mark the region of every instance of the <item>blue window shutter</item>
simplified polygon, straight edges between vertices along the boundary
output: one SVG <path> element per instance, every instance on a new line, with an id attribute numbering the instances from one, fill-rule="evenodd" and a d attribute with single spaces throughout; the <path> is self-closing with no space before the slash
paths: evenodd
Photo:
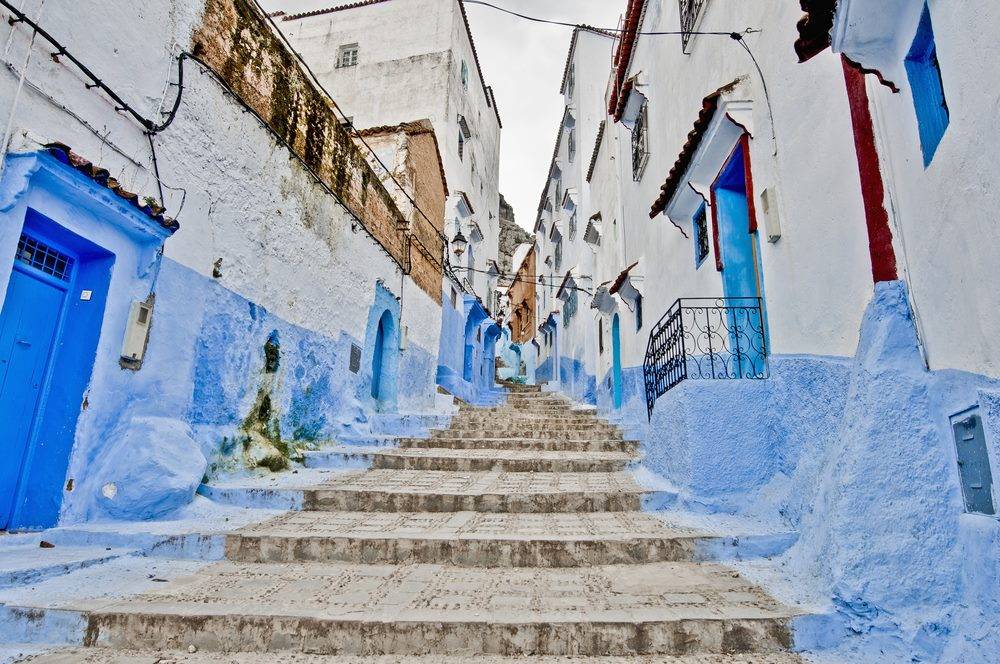
<path id="1" fill-rule="evenodd" d="M 918 125 L 925 168 L 929 166 L 949 124 L 950 116 L 945 96 L 929 9 L 925 3 L 919 26 L 909 52 L 904 62 L 911 89 Z"/>

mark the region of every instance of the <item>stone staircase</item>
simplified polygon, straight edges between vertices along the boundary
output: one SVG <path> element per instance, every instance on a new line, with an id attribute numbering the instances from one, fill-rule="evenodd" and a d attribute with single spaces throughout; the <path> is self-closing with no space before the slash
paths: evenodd
<path id="1" fill-rule="evenodd" d="M 303 509 L 228 534 L 224 560 L 131 598 L 81 602 L 60 609 L 78 611 L 86 618 L 85 648 L 40 656 L 32 662 L 237 662 L 487 664 L 521 661 L 543 664 L 558 662 L 715 664 L 728 663 L 786 664 L 802 661 L 790 652 L 791 622 L 796 614 L 723 565 L 695 561 L 703 534 L 669 526 L 657 516 L 640 511 L 644 492 L 627 470 L 637 457 L 635 444 L 592 414 L 577 412 L 562 398 L 522 386 L 511 389 L 505 405 L 488 408 L 462 407 L 449 428 L 424 439 L 402 439 L 399 448 L 370 450 L 371 470 L 337 473 L 321 484 L 301 487 Z"/>

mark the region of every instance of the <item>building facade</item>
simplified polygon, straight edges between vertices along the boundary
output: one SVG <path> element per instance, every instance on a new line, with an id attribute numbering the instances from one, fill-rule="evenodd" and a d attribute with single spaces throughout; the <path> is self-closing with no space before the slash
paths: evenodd
<path id="1" fill-rule="evenodd" d="M 997 490 L 990 471 L 1000 464 L 996 323 L 992 310 L 979 314 L 995 275 L 995 225 L 974 223 L 957 232 L 956 220 L 987 220 L 1000 175 L 980 109 L 995 106 L 996 48 L 979 35 L 971 48 L 963 26 L 995 24 L 1000 16 L 988 3 L 818 1 L 798 3 L 629 0 L 620 31 L 613 40 L 579 27 L 573 34 L 567 81 L 595 81 L 603 105 L 595 114 L 584 99 L 569 99 L 535 228 L 538 257 L 539 381 L 595 407 L 641 440 L 651 485 L 670 488 L 677 508 L 750 517 L 796 532 L 797 542 L 784 553 L 783 573 L 815 582 L 815 598 L 833 607 L 828 622 L 795 635 L 801 645 L 868 653 L 873 646 L 895 657 L 961 662 L 996 650 L 1000 641 L 984 625 L 996 616 Z M 581 66 L 584 36 L 606 53 Z M 573 134 L 588 157 L 582 172 L 571 156 Z M 970 164 L 977 177 L 956 186 L 957 174 Z M 571 216 L 585 237 L 568 241 Z"/>
<path id="2" fill-rule="evenodd" d="M 446 233 L 450 240 L 460 231 L 470 246 L 452 265 L 468 291 L 488 305 L 497 284 L 489 263 L 499 258 L 499 147 L 501 122 L 493 92 L 484 79 L 463 4 L 457 0 L 372 0 L 347 4 L 319 1 L 297 4 L 298 11 L 274 16 L 280 29 L 327 89 L 334 93 L 338 103 L 354 127 L 361 129 L 410 121 L 416 118 L 429 118 L 439 140 L 449 186 Z"/>
<path id="3" fill-rule="evenodd" d="M 349 133 L 327 98 L 284 45 L 257 4 L 244 0 L 189 1 L 139 8 L 125 1 L 104 3 L 129 31 L 100 19 L 90 8 L 72 4 L 51 12 L 39 2 L 27 2 L 21 11 L 0 10 L 10 20 L 9 63 L 0 79 L 5 135 L 0 160 L 0 353 L 3 360 L 0 420 L 16 428 L 5 440 L 11 460 L 0 475 L 0 528 L 35 528 L 94 519 L 153 519 L 188 503 L 205 475 L 282 469 L 296 451 L 329 440 L 363 439 L 375 431 L 396 432 L 439 410 L 435 387 L 442 325 L 441 288 L 447 247 L 442 232 L 447 193 L 435 132 L 421 119 L 367 136 L 397 178 L 391 179 L 370 150 Z M 48 36 L 33 35 L 31 24 L 42 27 Z"/>

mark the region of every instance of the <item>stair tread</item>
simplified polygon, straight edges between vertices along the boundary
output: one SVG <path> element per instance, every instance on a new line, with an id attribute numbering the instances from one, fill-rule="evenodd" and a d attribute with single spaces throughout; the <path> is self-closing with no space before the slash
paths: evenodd
<path id="1" fill-rule="evenodd" d="M 482 471 L 476 472 L 452 471 L 374 469 L 364 473 L 356 474 L 345 473 L 318 485 L 303 487 L 306 491 L 346 491 L 444 495 L 516 495 L 590 493 L 602 493 L 637 494 L 646 493 L 627 472 L 546 472 L 524 473 L 500 471 Z"/>
<path id="2" fill-rule="evenodd" d="M 633 540 L 651 538 L 690 538 L 707 536 L 693 529 L 673 527 L 654 515 L 640 512 L 592 513 L 500 514 L 472 512 L 422 513 L 319 512 L 289 512 L 268 521 L 241 529 L 233 534 L 242 536 L 296 538 L 415 539 L 523 541 L 582 541 Z"/>
<path id="3" fill-rule="evenodd" d="M 72 648 L 34 656 L 22 661 L 34 664 L 150 664 L 156 662 L 183 664 L 464 664 L 800 664 L 804 661 L 796 654 L 700 655 L 670 656 L 663 655 L 620 657 L 577 657 L 555 656 L 510 657 L 483 655 L 430 655 L 424 656 L 406 655 L 364 656 L 334 655 L 310 655 L 299 653 L 222 653 L 200 652 L 192 654 L 185 652 L 149 650 L 110 651 L 103 649 Z"/>
<path id="4" fill-rule="evenodd" d="M 372 452 L 379 455 L 421 458 L 427 457 L 462 458 L 482 459 L 486 458 L 510 460 L 518 459 L 531 460 L 589 460 L 630 461 L 636 459 L 636 455 L 618 451 L 589 451 L 520 449 L 502 448 L 448 448 L 428 447 L 412 448 L 398 448 L 380 449 Z"/>
<path id="5" fill-rule="evenodd" d="M 343 563 L 238 563 L 220 562 L 129 599 L 81 603 L 67 608 L 98 614 L 129 614 L 181 616 L 240 616 L 264 618 L 303 618 L 351 623 L 408 622 L 520 625 L 559 623 L 602 624 L 686 621 L 781 620 L 799 615 L 723 566 L 703 563 L 660 563 L 552 569 L 526 568 L 495 569 L 465 568 L 431 564 L 383 565 Z"/>

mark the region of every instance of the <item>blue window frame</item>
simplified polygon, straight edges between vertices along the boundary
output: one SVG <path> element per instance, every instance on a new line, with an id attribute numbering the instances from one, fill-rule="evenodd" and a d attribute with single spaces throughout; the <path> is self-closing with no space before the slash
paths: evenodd
<path id="1" fill-rule="evenodd" d="M 708 233 L 707 210 L 706 206 L 703 202 L 694 216 L 692 225 L 694 238 L 695 258 L 695 262 L 696 268 L 701 266 L 709 254 L 709 238 Z"/>
<path id="2" fill-rule="evenodd" d="M 950 117 L 943 87 L 943 81 L 938 60 L 934 35 L 929 9 L 925 3 L 918 28 L 905 62 L 905 66 L 910 86 L 918 124 L 921 146 L 925 167 L 930 164 L 949 124 Z"/>

